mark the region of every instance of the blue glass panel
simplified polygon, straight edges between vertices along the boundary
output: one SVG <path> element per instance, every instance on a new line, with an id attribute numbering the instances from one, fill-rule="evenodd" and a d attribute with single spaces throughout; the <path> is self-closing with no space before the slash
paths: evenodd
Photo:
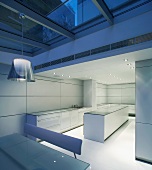
<path id="1" fill-rule="evenodd" d="M 126 11 L 127 13 L 128 9 L 134 9 L 138 7 L 143 4 L 145 4 L 145 2 L 151 2 L 148 0 L 119 0 L 115 1 L 111 0 L 104 0 L 108 7 L 111 11 L 114 16 L 120 13 L 122 13 Z"/>
<path id="2" fill-rule="evenodd" d="M 110 10 L 111 10 L 117 7 L 121 6 L 126 3 L 129 2 L 134 1 L 136 0 L 115 0 L 117 1 L 111 0 L 104 0 Z"/>
<path id="3" fill-rule="evenodd" d="M 32 21 L 28 19 L 25 19 L 24 24 L 24 37 L 40 42 L 47 44 L 47 42 L 60 35 L 60 34 L 57 33 L 47 28 Z"/>
<path id="4" fill-rule="evenodd" d="M 60 35 L 60 34 L 57 33 L 45 27 L 34 22 L 33 21 L 26 18 L 23 21 L 23 32 L 24 37 L 29 38 L 27 39 L 32 39 L 32 40 L 47 44 L 47 42 Z M 0 6 L 1 15 L 0 16 L 0 23 L 1 29 L 5 30 L 5 31 L 18 35 L 22 36 L 21 35 L 22 26 L 22 22 L 19 18 L 19 14 L 12 11 L 2 6 Z"/>
<path id="5" fill-rule="evenodd" d="M 68 0 L 15 0 L 17 1 L 22 4 L 23 4 L 34 11 L 35 11 L 40 14 L 42 15 L 46 15 L 45 16 L 57 8 L 65 2 Z"/>
<path id="6" fill-rule="evenodd" d="M 12 41 L 9 39 L 0 38 L 0 47 L 2 47 L 12 49 L 17 50 L 21 52 L 22 51 L 22 47 L 21 43 L 14 41 Z M 32 53 L 33 52 L 36 50 L 39 50 L 41 48 L 35 48 L 35 47 L 24 44 L 23 45 L 23 51 Z"/>
<path id="7" fill-rule="evenodd" d="M 55 22 L 59 24 L 65 28 L 70 30 L 79 25 L 101 14 L 100 12 L 92 1 L 93 0 L 69 0 L 69 1 L 65 3 L 61 6 L 55 10 L 47 16 L 49 18 Z"/>

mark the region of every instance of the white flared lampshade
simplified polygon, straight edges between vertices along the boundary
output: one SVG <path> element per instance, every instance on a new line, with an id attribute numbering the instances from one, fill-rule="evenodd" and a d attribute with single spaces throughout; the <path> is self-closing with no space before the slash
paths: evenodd
<path id="1" fill-rule="evenodd" d="M 32 69 L 31 62 L 27 60 L 23 59 L 14 59 L 12 63 L 11 69 L 9 73 L 8 78 L 9 80 L 18 81 L 22 81 L 33 82 L 35 81 Z"/>

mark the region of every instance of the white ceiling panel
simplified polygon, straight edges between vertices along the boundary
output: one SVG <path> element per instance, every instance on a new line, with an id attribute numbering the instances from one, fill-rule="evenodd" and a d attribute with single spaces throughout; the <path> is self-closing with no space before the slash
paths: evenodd
<path id="1" fill-rule="evenodd" d="M 69 66 L 57 69 L 47 71 L 36 74 L 38 75 L 48 77 L 58 78 L 65 79 L 71 78 L 85 80 L 89 79 L 93 79 L 104 84 L 113 84 L 130 83 L 135 82 L 135 61 L 145 60 L 148 59 L 152 59 L 152 47 L 151 48 L 134 52 L 119 55 L 106 58 L 87 62 Z M 129 61 L 124 61 L 126 59 Z"/>

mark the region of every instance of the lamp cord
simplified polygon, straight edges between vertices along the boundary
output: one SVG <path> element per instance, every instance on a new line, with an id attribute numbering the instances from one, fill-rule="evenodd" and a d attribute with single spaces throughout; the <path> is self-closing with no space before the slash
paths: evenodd
<path id="1" fill-rule="evenodd" d="M 19 17 L 21 20 L 21 39 L 22 43 L 21 45 L 22 57 L 23 55 L 23 30 L 24 32 L 23 27 L 23 21 L 25 17 L 25 16 L 22 12 L 21 14 L 20 12 Z"/>
<path id="2" fill-rule="evenodd" d="M 21 53 L 23 57 L 23 30 L 24 32 L 23 27 L 23 21 L 25 17 L 26 16 L 22 13 L 20 13 L 19 17 L 21 20 L 21 33 L 22 31 L 21 36 L 21 42 L 22 40 L 21 50 L 22 52 Z M 27 112 L 27 80 L 26 82 L 26 114 Z"/>
<path id="3" fill-rule="evenodd" d="M 23 55 L 23 16 L 21 16 L 21 20 L 22 26 L 21 30 L 22 32 L 22 57 Z"/>

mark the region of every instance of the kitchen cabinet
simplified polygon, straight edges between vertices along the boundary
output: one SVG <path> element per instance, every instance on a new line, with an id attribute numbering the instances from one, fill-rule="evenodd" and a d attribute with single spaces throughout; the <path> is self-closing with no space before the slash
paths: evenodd
<path id="1" fill-rule="evenodd" d="M 70 112 L 68 111 L 64 111 L 66 112 L 62 112 L 61 115 L 61 119 L 60 128 L 61 126 L 60 130 L 61 132 L 64 131 L 68 130 L 70 127 Z"/>
<path id="2" fill-rule="evenodd" d="M 71 118 L 71 128 L 72 128 L 79 125 L 78 111 L 78 109 L 74 110 L 72 110 L 70 114 Z"/>
<path id="3" fill-rule="evenodd" d="M 34 113 L 26 114 L 26 122 L 35 126 L 36 126 L 50 130 L 61 133 L 77 127 L 81 125 L 83 125 L 83 117 L 85 112 L 90 111 L 91 111 L 91 108 L 79 108 L 81 109 L 75 108 L 72 108 L 68 109 L 64 109 L 51 111 L 43 112 Z"/>

